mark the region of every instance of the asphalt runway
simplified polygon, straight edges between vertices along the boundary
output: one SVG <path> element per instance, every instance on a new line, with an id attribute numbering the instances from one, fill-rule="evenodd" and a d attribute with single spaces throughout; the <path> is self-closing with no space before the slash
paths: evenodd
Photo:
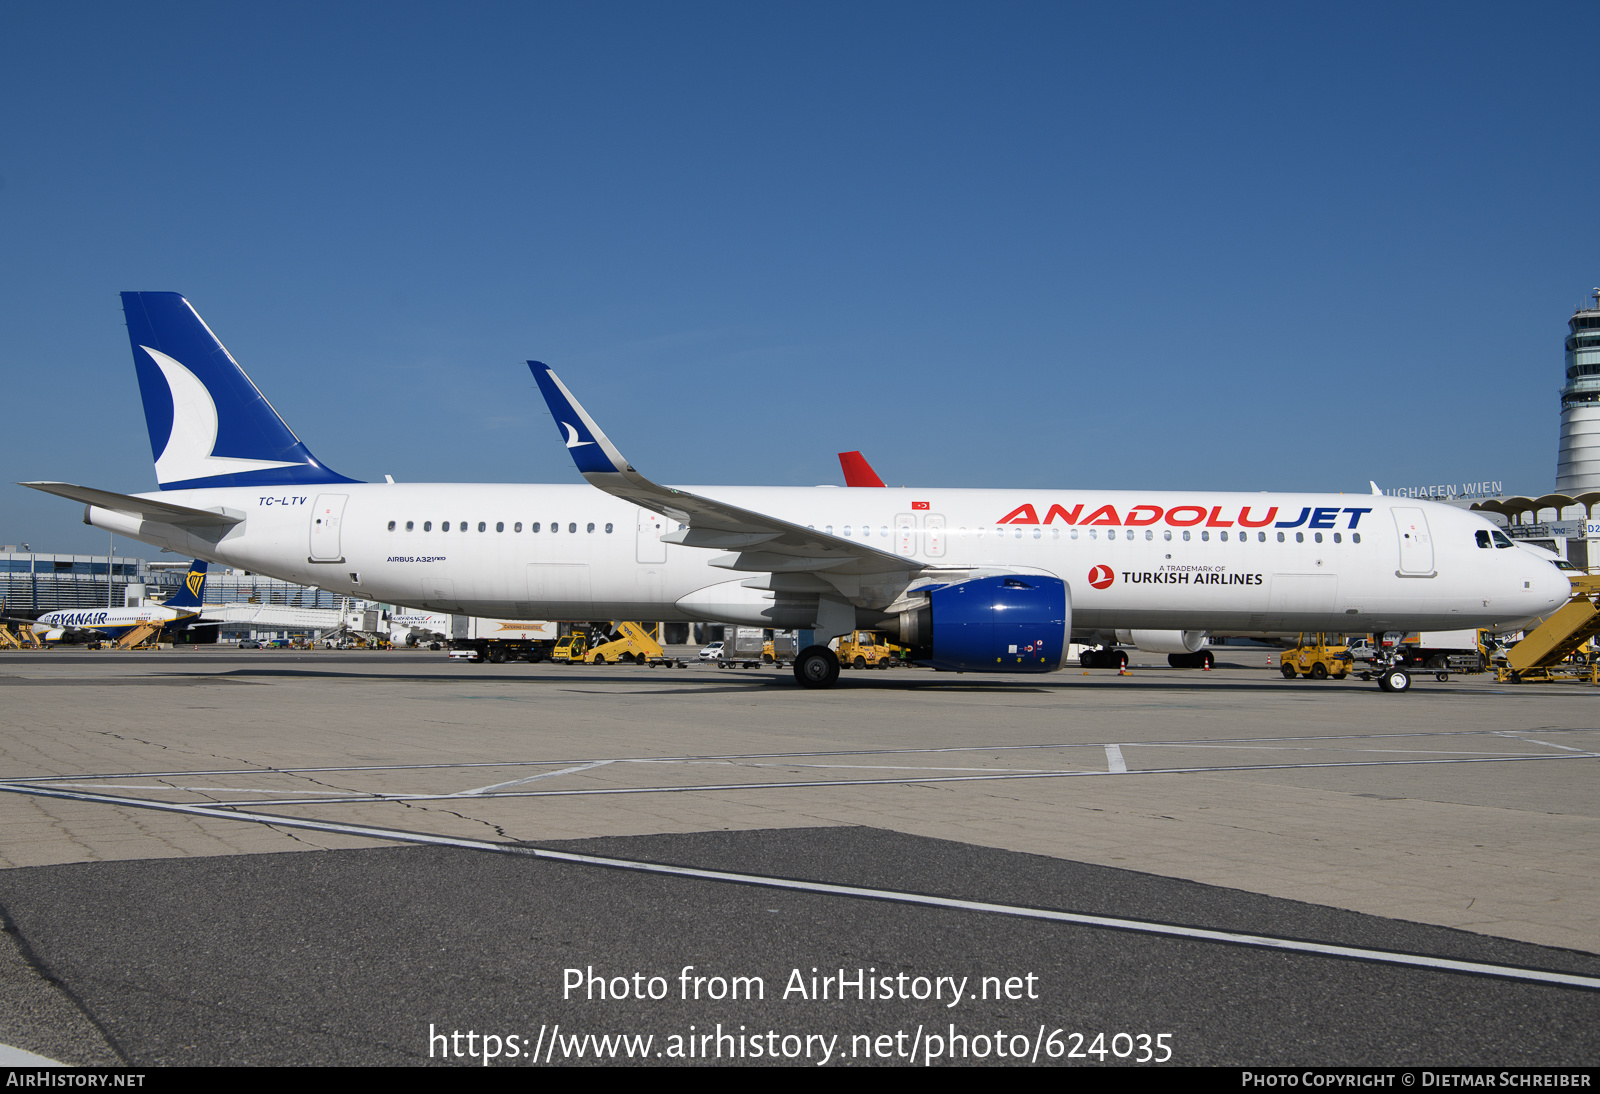
<path id="1" fill-rule="evenodd" d="M 1153 667 L 1005 679 L 903 670 L 845 673 L 833 692 L 806 692 L 775 671 L 455 664 L 439 655 L 204 651 L 150 654 L 22 653 L 0 658 L 0 848 L 0 1043 L 73 1063 L 478 1063 L 493 1044 L 496 1067 L 596 1060 L 875 1063 L 1593 1065 L 1600 1034 L 1600 925 L 1593 689 L 1501 686 L 1482 678 L 1422 681 L 1410 696 L 1386 696 L 1371 685 L 1285 681 L 1263 664 L 1200 672 Z"/>

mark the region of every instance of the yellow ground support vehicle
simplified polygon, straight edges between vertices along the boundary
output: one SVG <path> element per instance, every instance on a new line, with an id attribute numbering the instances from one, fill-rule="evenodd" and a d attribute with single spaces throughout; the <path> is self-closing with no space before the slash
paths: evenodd
<path id="1" fill-rule="evenodd" d="M 1281 657 L 1281 673 L 1287 679 L 1293 679 L 1299 672 L 1313 679 L 1343 679 L 1350 673 L 1353 663 L 1348 646 L 1340 642 L 1330 645 L 1329 638 L 1337 641 L 1339 637 L 1320 634 L 1300 635 L 1295 648 L 1284 651 Z"/>
<path id="2" fill-rule="evenodd" d="M 583 662 L 588 648 L 588 635 L 580 632 L 559 638 L 551 655 L 552 660 L 558 662 Z"/>
<path id="3" fill-rule="evenodd" d="M 613 639 L 594 646 L 580 655 L 583 662 L 591 664 L 604 664 L 612 662 L 643 664 L 655 663 L 664 659 L 664 650 L 654 637 L 638 623 L 624 621 L 616 624 L 617 636 Z"/>
<path id="4" fill-rule="evenodd" d="M 1600 663 L 1595 660 L 1592 639 L 1600 634 L 1600 577 L 1577 573 L 1568 575 L 1573 588 L 1573 598 L 1507 651 L 1507 665 L 1496 674 L 1500 682 L 1554 682 L 1564 680 L 1600 684 Z"/>
<path id="5" fill-rule="evenodd" d="M 841 668 L 848 667 L 858 669 L 874 668 L 887 669 L 894 658 L 894 648 L 872 632 L 857 630 L 836 640 L 835 651 Z"/>

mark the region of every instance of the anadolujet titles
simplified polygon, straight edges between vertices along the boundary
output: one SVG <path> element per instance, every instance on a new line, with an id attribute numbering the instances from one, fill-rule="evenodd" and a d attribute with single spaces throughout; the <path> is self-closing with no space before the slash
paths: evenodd
<path id="1" fill-rule="evenodd" d="M 313 457 L 184 298 L 174 293 L 124 293 L 123 303 L 160 490 L 129 496 L 63 483 L 23 484 L 86 503 L 86 523 L 167 549 L 344 594 L 427 610 L 516 619 L 704 621 L 814 630 L 817 644 L 801 652 L 794 673 L 803 686 L 828 687 L 839 672 L 826 640 L 859 629 L 879 631 L 912 648 L 916 659 L 945 671 L 1031 673 L 1061 669 L 1068 644 L 1116 634 L 1157 653 L 1198 649 L 1206 634 L 1375 633 L 1507 625 L 1547 614 L 1570 598 L 1570 583 L 1548 559 L 1515 544 L 1480 515 L 1416 499 L 1358 495 L 860 488 L 664 487 L 638 473 L 547 365 L 528 363 L 585 485 L 364 483 L 333 472 Z M 1403 670 L 1384 664 L 1379 685 L 1400 692 L 1410 684 Z"/>

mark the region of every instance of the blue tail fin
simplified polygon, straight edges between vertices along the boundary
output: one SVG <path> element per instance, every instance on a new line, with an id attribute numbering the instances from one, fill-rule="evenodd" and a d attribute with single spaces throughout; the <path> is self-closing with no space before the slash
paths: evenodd
<path id="1" fill-rule="evenodd" d="M 204 560 L 195 559 L 186 575 L 183 589 L 163 603 L 163 606 L 173 608 L 192 608 L 197 609 L 202 606 L 204 589 L 208 565 Z"/>
<path id="2" fill-rule="evenodd" d="M 355 482 L 321 465 L 292 432 L 183 296 L 165 292 L 121 293 L 160 487 L 166 489 L 218 486 L 306 485 Z"/>

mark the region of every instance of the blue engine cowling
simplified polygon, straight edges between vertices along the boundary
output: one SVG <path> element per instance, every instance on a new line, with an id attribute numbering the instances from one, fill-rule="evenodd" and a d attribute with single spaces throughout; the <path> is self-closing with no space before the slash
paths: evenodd
<path id="1" fill-rule="evenodd" d="M 1071 607 L 1067 587 L 1061 579 L 1028 574 L 985 577 L 933 589 L 924 618 L 929 636 L 927 662 L 937 669 L 950 671 L 1047 672 L 1061 668 L 1071 631 Z"/>

